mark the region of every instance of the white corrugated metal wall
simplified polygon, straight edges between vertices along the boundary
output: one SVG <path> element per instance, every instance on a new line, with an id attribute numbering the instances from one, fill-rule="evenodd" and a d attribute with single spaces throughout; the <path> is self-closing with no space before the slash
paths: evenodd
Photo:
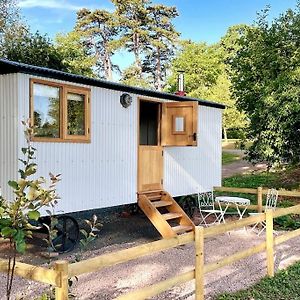
<path id="1" fill-rule="evenodd" d="M 13 195 L 10 188 L 7 184 L 8 180 L 17 178 L 17 162 L 16 158 L 17 154 L 17 129 L 18 125 L 17 106 L 17 95 L 18 79 L 17 74 L 11 74 L 9 75 L 0 75 L 0 186 L 2 189 L 3 196 L 8 199 L 12 199 Z"/>
<path id="2" fill-rule="evenodd" d="M 62 180 L 58 185 L 58 191 L 62 199 L 56 211 L 71 212 L 96 208 L 108 207 L 128 203 L 136 202 L 137 174 L 137 95 L 133 95 L 133 104 L 125 110 L 119 103 L 119 98 L 122 92 L 95 87 L 91 87 L 91 114 L 91 131 L 92 143 L 88 144 L 72 143 L 34 143 L 37 150 L 37 161 L 39 169 L 39 175 L 46 176 L 49 171 L 56 173 L 62 173 Z M 221 184 L 221 120 L 222 110 L 203 106 L 199 106 L 198 147 L 166 147 L 164 158 L 164 188 L 175 196 L 193 193 L 198 190 L 209 190 L 212 186 Z M 14 139 L 10 149 L 5 149 L 7 160 L 2 154 L 1 159 L 2 163 L 10 161 L 11 173 L 0 173 L 4 177 L 12 178 L 17 172 L 17 157 L 22 156 L 20 151 L 16 154 L 17 150 L 24 145 L 23 128 L 19 124 L 18 131 L 18 146 L 16 140 L 16 135 L 12 133 L 11 128 L 15 127 L 23 120 L 29 117 L 29 80 L 31 76 L 23 74 L 6 76 L 5 86 L 12 87 L 7 89 L 16 96 L 17 90 L 19 101 L 18 110 L 11 104 L 9 110 L 3 113 L 2 118 L 11 115 L 10 128 L 1 129 L 1 140 Z M 12 156 L 7 157 L 10 152 Z M 18 77 L 18 85 L 16 81 Z"/>
<path id="3" fill-rule="evenodd" d="M 165 147 L 164 162 L 164 186 L 166 190 L 174 196 L 186 195 L 194 193 L 198 191 L 207 191 L 211 190 L 213 186 L 217 186 L 221 185 L 221 142 L 222 110 L 215 108 L 203 106 L 199 106 L 198 121 L 198 147 Z"/>
<path id="4" fill-rule="evenodd" d="M 121 92 L 95 87 L 91 87 L 91 134 L 92 140 L 91 144 L 79 143 L 35 143 L 34 145 L 37 149 L 37 161 L 40 175 L 47 175 L 49 171 L 56 173 L 62 173 L 62 180 L 58 185 L 58 192 L 62 199 L 57 207 L 57 211 L 67 212 L 114 206 L 121 204 L 136 202 L 137 153 L 137 137 L 136 133 L 137 123 L 137 102 L 134 98 L 132 105 L 126 109 L 121 106 L 119 102 Z M 19 103 L 19 118 L 23 119 L 29 117 L 29 75 L 20 74 Z M 24 142 L 21 127 L 19 133 L 19 140 L 21 146 Z"/>

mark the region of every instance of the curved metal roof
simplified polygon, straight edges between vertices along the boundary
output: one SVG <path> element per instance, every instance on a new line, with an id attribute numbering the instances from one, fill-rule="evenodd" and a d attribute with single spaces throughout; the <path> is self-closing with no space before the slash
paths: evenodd
<path id="1" fill-rule="evenodd" d="M 55 79 L 77 83 L 105 88 L 125 92 L 132 93 L 145 96 L 154 97 L 162 99 L 166 99 L 176 101 L 198 101 L 199 104 L 205 106 L 213 107 L 221 109 L 225 109 L 225 105 L 218 103 L 199 99 L 190 97 L 186 97 L 178 96 L 174 94 L 162 92 L 130 86 L 104 80 L 96 79 L 64 72 L 53 69 L 45 68 L 17 62 L 11 61 L 4 59 L 0 59 L 0 74 L 18 73 L 22 73 L 39 76 Z"/>

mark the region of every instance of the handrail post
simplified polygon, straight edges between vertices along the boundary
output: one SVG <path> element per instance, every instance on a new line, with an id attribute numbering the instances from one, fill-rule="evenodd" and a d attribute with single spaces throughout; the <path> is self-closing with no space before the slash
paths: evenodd
<path id="1" fill-rule="evenodd" d="M 60 277 L 60 286 L 55 287 L 55 300 L 68 300 L 68 261 L 59 261 L 55 262 L 54 268 L 57 272 Z"/>
<path id="2" fill-rule="evenodd" d="M 274 275 L 274 247 L 273 228 L 273 210 L 268 210 L 265 212 L 266 220 L 266 246 L 267 266 L 267 274 L 269 277 L 273 277 Z"/>
<path id="3" fill-rule="evenodd" d="M 196 255 L 195 262 L 195 299 L 198 300 L 204 300 L 204 228 L 201 226 L 196 226 L 195 229 L 195 251 Z"/>

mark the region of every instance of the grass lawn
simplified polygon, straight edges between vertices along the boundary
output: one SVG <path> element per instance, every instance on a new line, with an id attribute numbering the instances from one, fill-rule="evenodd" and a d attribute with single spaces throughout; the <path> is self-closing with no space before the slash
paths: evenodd
<path id="1" fill-rule="evenodd" d="M 267 188 L 271 188 L 291 190 L 295 189 L 300 190 L 300 170 L 299 165 L 298 167 L 290 168 L 289 169 L 275 172 L 264 172 L 242 175 L 238 175 L 228 178 L 223 179 L 223 186 L 226 187 L 255 188 L 259 186 Z M 275 227 L 279 229 L 290 230 L 299 228 L 300 224 L 300 215 L 291 215 L 279 217 L 274 220 Z M 299 198 L 289 197 L 279 197 L 278 200 L 277 207 L 289 207 L 300 203 Z M 229 195 L 247 198 L 251 200 L 251 204 L 257 204 L 257 199 L 256 195 L 254 195 L 239 193 L 218 192 L 217 195 Z"/>
<path id="2" fill-rule="evenodd" d="M 278 299 L 283 300 L 300 299 L 300 286 L 299 282 L 300 276 L 300 263 L 296 263 L 285 270 L 280 271 L 272 278 L 265 278 L 256 284 L 249 288 L 245 290 L 240 291 L 231 294 L 227 293 L 219 295 L 216 300 L 270 300 Z"/>
<path id="3" fill-rule="evenodd" d="M 289 168 L 285 170 L 274 172 L 265 172 L 257 173 L 242 175 L 238 175 L 228 178 L 223 179 L 223 186 L 230 187 L 252 188 L 256 188 L 259 186 L 280 189 L 280 188 L 289 190 L 296 189 L 300 189 L 300 166 L 292 168 Z"/>
<path id="4" fill-rule="evenodd" d="M 240 156 L 236 154 L 226 152 L 222 152 L 222 165 L 230 164 L 231 163 L 236 161 L 240 159 Z"/>

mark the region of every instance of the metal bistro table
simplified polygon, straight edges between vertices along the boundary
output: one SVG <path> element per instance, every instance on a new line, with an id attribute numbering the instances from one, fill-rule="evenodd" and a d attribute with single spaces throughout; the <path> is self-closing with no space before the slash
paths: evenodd
<path id="1" fill-rule="evenodd" d="M 236 208 L 239 215 L 239 219 L 243 219 L 242 218 L 245 212 L 250 204 L 250 200 L 245 198 L 228 196 L 219 196 L 215 198 L 215 200 L 219 205 L 219 207 L 222 212 L 222 217 L 224 224 L 225 222 L 224 215 L 231 204 L 234 204 Z M 225 208 L 222 208 L 221 204 L 223 203 L 226 205 Z M 242 205 L 243 209 L 241 207 Z"/>

